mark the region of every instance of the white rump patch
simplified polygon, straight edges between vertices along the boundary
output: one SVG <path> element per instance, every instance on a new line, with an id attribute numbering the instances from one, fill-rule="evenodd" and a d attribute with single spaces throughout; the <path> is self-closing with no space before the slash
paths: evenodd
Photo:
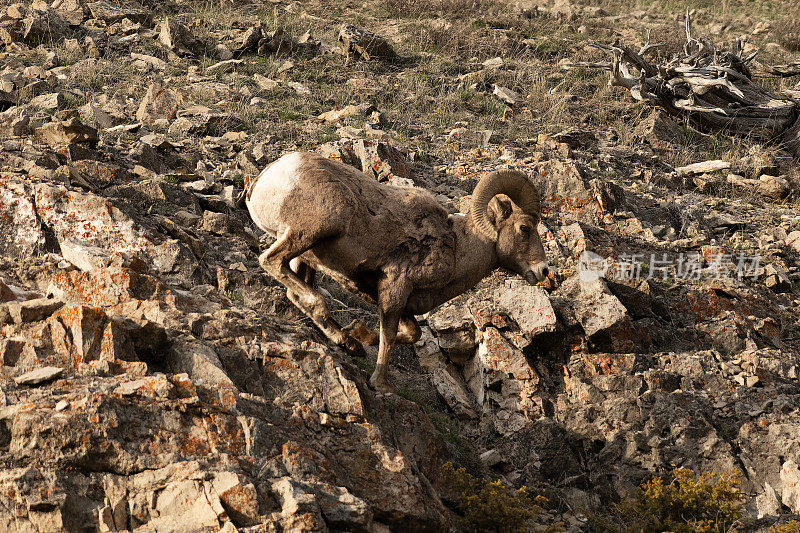
<path id="1" fill-rule="evenodd" d="M 280 211 L 286 198 L 297 186 L 299 182 L 298 169 L 302 160 L 300 152 L 294 152 L 283 156 L 268 166 L 258 177 L 247 205 L 253 220 L 259 228 L 275 236 L 286 228 L 280 218 Z"/>

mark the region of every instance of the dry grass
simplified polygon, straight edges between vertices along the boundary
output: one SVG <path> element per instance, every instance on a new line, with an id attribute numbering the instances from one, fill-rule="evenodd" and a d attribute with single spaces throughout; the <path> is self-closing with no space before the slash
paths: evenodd
<path id="1" fill-rule="evenodd" d="M 436 16 L 454 19 L 496 15 L 502 8 L 502 4 L 494 0 L 433 0 L 426 2 L 419 2 L 415 0 L 385 0 L 379 3 L 384 11 L 385 16 L 393 18 L 417 18 L 425 16 Z"/>
<path id="2" fill-rule="evenodd" d="M 587 130 L 629 146 L 637 142 L 631 132 L 649 110 L 633 101 L 625 91 L 607 86 L 607 73 L 600 70 L 560 70 L 558 61 L 599 59 L 603 55 L 584 44 L 587 40 L 610 41 L 626 30 L 626 39 L 645 40 L 644 24 L 638 18 L 619 21 L 583 16 L 581 7 L 599 6 L 611 14 L 643 9 L 658 15 L 646 20 L 654 41 L 666 41 L 668 45 L 661 53 L 667 56 L 679 50 L 683 42 L 680 20 L 685 4 L 668 1 L 577 0 L 574 18 L 546 16 L 521 17 L 512 3 L 495 0 L 436 0 L 425 4 L 408 0 L 351 2 L 306 2 L 291 8 L 255 2 L 215 2 L 199 0 L 181 6 L 182 12 L 172 14 L 187 24 L 195 35 L 209 44 L 197 58 L 171 59 L 152 37 L 135 45 L 136 50 L 169 60 L 166 73 L 143 73 L 130 68 L 129 50 L 120 50 L 92 65 L 87 63 L 81 76 L 75 76 L 73 101 L 84 104 L 100 93 L 136 96 L 156 77 L 170 78 L 174 86 L 186 85 L 186 69 L 195 64 L 202 71 L 218 60 L 213 47 L 223 41 L 232 49 L 238 44 L 228 36 L 260 22 L 270 31 L 280 27 L 295 37 L 310 30 L 313 37 L 333 46 L 341 22 L 354 22 L 388 37 L 404 59 L 394 63 L 345 61 L 341 55 L 328 53 L 294 58 L 295 67 L 277 74 L 285 59 L 248 56 L 236 72 L 214 76 L 214 80 L 236 89 L 228 99 L 197 102 L 234 115 L 243 122 L 255 143 L 269 136 L 275 153 L 296 148 L 315 149 L 319 144 L 336 138 L 336 126 L 316 124 L 313 117 L 328 110 L 368 100 L 384 114 L 382 128 L 407 149 L 431 156 L 447 164 L 460 155 L 442 142 L 453 128 L 465 125 L 472 130 L 492 130 L 499 145 L 522 146 L 542 132 L 553 133 L 569 128 Z M 758 38 L 764 40 L 780 34 L 784 47 L 794 49 L 793 20 L 800 20 L 800 9 L 785 2 L 762 2 L 690 0 L 690 7 L 700 9 L 696 16 L 701 23 L 726 22 L 757 12 L 771 22 L 772 30 Z M 731 140 L 723 135 L 707 138 L 689 135 L 683 149 L 665 155 L 666 162 L 677 166 L 703 158 L 742 158 L 750 144 L 745 140 Z M 509 88 L 524 97 L 511 121 L 504 120 L 505 105 L 490 93 L 495 85 Z M 280 80 L 280 88 L 261 93 L 252 78 L 256 73 Z M 73 64 L 81 58 L 57 46 L 59 64 Z M 495 70 L 482 68 L 483 61 L 502 56 L 505 66 Z M 286 85 L 290 82 L 300 82 L 312 92 L 302 96 Z M 362 129 L 367 117 L 350 117 L 344 124 Z M 765 80 L 777 91 L 791 83 Z M 266 100 L 261 106 L 249 105 L 254 94 Z M 477 148 L 477 138 L 462 145 L 463 149 Z M 735 23 L 727 36 L 738 30 Z"/>

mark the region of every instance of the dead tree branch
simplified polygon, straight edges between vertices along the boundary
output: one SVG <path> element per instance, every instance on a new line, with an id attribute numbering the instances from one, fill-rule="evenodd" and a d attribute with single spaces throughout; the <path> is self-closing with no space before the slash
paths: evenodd
<path id="1" fill-rule="evenodd" d="M 687 118 L 702 130 L 722 132 L 764 142 L 778 142 L 800 159 L 800 100 L 770 92 L 754 81 L 750 66 L 758 52 L 743 56 L 743 43 L 737 39 L 731 50 L 720 49 L 712 42 L 694 36 L 690 16 L 687 10 L 685 21 L 686 42 L 682 53 L 665 62 L 657 63 L 646 57 L 663 44 L 649 44 L 649 33 L 646 43 L 637 51 L 618 40 L 612 44 L 589 43 L 594 47 L 604 51 L 611 57 L 611 63 L 585 63 L 568 65 L 567 69 L 574 66 L 606 69 L 610 71 L 609 85 L 626 88 L 634 98 L 662 108 L 671 115 Z M 785 76 L 800 74 L 800 64 L 771 67 L 776 75 Z"/>

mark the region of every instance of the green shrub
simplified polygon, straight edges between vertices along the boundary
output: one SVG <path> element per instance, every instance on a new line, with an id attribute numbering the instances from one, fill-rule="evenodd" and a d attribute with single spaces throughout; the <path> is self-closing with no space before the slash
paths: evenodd
<path id="1" fill-rule="evenodd" d="M 525 487 L 515 490 L 508 488 L 499 481 L 489 482 L 484 479 L 474 477 L 463 468 L 456 468 L 450 463 L 446 463 L 443 468 L 445 480 L 458 496 L 458 509 L 463 514 L 466 525 L 471 531 L 488 532 L 510 532 L 525 531 L 526 522 L 537 515 L 541 510 L 540 504 L 546 501 L 543 497 L 531 495 Z"/>
<path id="2" fill-rule="evenodd" d="M 674 479 L 668 484 L 659 476 L 644 484 L 637 498 L 617 504 L 609 517 L 593 517 L 593 531 L 651 532 L 696 533 L 721 533 L 730 531 L 733 524 L 740 518 L 743 497 L 740 491 L 739 472 L 719 476 L 709 471 L 697 476 L 692 469 L 674 469 Z"/>

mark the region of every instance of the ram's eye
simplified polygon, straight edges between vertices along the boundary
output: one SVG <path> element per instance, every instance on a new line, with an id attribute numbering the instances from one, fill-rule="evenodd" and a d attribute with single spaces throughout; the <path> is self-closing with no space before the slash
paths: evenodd
<path id="1" fill-rule="evenodd" d="M 529 235 L 531 231 L 531 227 L 529 225 L 525 224 L 521 224 L 518 229 L 521 234 L 525 235 Z"/>

